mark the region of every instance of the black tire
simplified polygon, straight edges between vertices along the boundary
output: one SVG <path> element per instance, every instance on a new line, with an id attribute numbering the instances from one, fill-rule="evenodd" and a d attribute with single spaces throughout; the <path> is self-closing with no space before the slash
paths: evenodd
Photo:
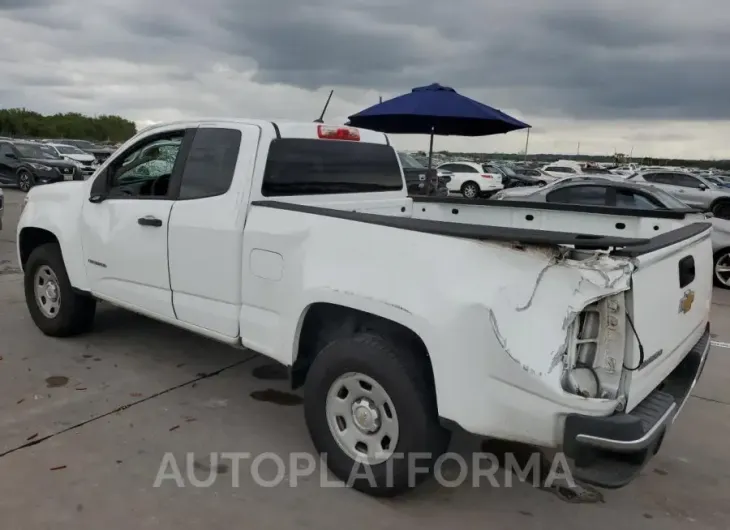
<path id="1" fill-rule="evenodd" d="M 538 187 L 543 187 L 547 185 L 547 182 L 542 180 L 537 183 Z"/>
<path id="2" fill-rule="evenodd" d="M 730 286 L 723 283 L 718 276 L 716 269 L 717 269 L 718 263 L 722 258 L 730 256 L 730 248 L 726 248 L 715 252 L 713 262 L 713 284 L 717 287 L 724 289 L 730 289 Z"/>
<path id="3" fill-rule="evenodd" d="M 316 450 L 326 457 L 328 467 L 335 476 L 356 490 L 378 497 L 392 497 L 420 483 L 430 475 L 437 458 L 447 450 L 451 434 L 439 424 L 435 395 L 428 382 L 427 365 L 408 346 L 396 347 L 396 342 L 377 334 L 360 333 L 352 337 L 335 340 L 324 347 L 316 357 L 306 379 L 304 394 L 305 419 Z M 374 465 L 359 464 L 341 448 L 329 426 L 326 409 L 328 392 L 339 376 L 353 372 L 368 376 L 384 388 L 394 407 L 399 427 L 398 440 L 393 452 L 399 456 Z M 413 474 L 413 460 L 409 470 L 409 453 L 429 453 L 429 458 L 416 459 L 416 466 L 428 468 L 429 473 Z"/>
<path id="4" fill-rule="evenodd" d="M 475 199 L 479 197 L 481 193 L 481 191 L 479 187 L 476 183 L 472 182 L 467 182 L 462 185 L 461 190 L 462 195 L 466 198 Z"/>
<path id="5" fill-rule="evenodd" d="M 32 251 L 24 268 L 24 284 L 26 303 L 32 318 L 37 327 L 47 336 L 62 337 L 72 336 L 90 330 L 93 325 L 96 303 L 94 298 L 77 293 L 71 286 L 63 260 L 60 248 L 57 243 L 48 243 L 38 247 Z M 36 273 L 42 267 L 48 267 L 55 275 L 60 295 L 58 312 L 52 317 L 46 316 L 41 309 L 35 294 Z"/>
<path id="6" fill-rule="evenodd" d="M 722 219 L 730 219 L 730 200 L 719 200 L 712 204 L 711 209 L 711 213 L 716 217 Z"/>
<path id="7" fill-rule="evenodd" d="M 27 193 L 35 184 L 33 176 L 27 169 L 20 169 L 17 174 L 17 185 L 20 190 Z"/>

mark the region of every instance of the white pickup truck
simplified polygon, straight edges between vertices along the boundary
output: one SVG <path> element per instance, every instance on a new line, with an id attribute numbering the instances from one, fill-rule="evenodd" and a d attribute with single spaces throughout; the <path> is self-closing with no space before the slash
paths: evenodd
<path id="1" fill-rule="evenodd" d="M 384 134 L 340 126 L 243 120 L 173 122 L 146 129 L 127 142 L 88 181 L 59 183 L 30 190 L 18 226 L 18 255 L 24 271 L 27 306 L 36 325 L 48 336 L 69 336 L 91 329 L 98 299 L 223 342 L 252 349 L 289 367 L 292 386 L 303 387 L 306 421 L 315 446 L 336 476 L 347 482 L 354 467 L 368 466 L 350 485 L 373 495 L 393 495 L 414 484 L 409 455 L 427 453 L 430 467 L 447 448 L 453 429 L 565 451 L 576 478 L 604 487 L 619 487 L 631 481 L 656 451 L 702 372 L 710 344 L 709 317 L 712 288 L 711 224 L 685 222 L 682 213 L 622 211 L 599 207 L 408 197 L 398 157 Z"/>

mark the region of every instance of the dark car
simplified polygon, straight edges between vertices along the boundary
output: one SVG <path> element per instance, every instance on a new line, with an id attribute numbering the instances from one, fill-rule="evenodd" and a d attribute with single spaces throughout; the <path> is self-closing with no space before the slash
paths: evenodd
<path id="1" fill-rule="evenodd" d="M 422 195 L 428 193 L 427 182 L 427 175 L 428 169 L 408 153 L 398 152 L 398 156 L 401 162 L 409 196 L 410 195 Z M 451 179 L 446 171 L 438 171 L 437 176 L 437 185 L 435 189 L 430 189 L 430 193 L 445 196 L 449 194 L 446 185 Z"/>
<path id="2" fill-rule="evenodd" d="M 97 163 L 100 164 L 110 157 L 115 151 L 115 149 L 110 147 L 101 146 L 87 140 L 69 139 L 53 139 L 49 140 L 44 140 L 48 143 L 51 143 L 67 145 L 71 145 L 95 156 Z"/>
<path id="3" fill-rule="evenodd" d="M 549 180 L 519 173 L 509 167 L 502 165 L 491 163 L 481 165 L 486 173 L 500 173 L 502 176 L 502 182 L 505 189 L 530 186 L 545 186 Z"/>
<path id="4" fill-rule="evenodd" d="M 17 186 L 23 191 L 27 191 L 35 185 L 52 183 L 67 180 L 83 180 L 83 176 L 75 164 L 58 158 L 53 158 L 36 143 L 15 141 L 17 142 L 0 141 L 0 182 Z"/>

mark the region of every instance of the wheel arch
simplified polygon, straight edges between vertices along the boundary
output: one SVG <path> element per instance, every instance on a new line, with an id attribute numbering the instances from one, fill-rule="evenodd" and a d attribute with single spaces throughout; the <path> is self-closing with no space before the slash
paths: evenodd
<path id="1" fill-rule="evenodd" d="M 301 313 L 295 343 L 294 360 L 291 367 L 291 384 L 294 389 L 301 387 L 305 381 L 309 368 L 319 352 L 327 343 L 365 331 L 374 332 L 391 340 L 397 345 L 409 348 L 423 365 L 429 387 L 435 399 L 436 391 L 433 368 L 428 350 L 423 339 L 412 327 L 389 316 L 383 316 L 350 306 L 327 302 L 316 302 L 311 304 Z"/>

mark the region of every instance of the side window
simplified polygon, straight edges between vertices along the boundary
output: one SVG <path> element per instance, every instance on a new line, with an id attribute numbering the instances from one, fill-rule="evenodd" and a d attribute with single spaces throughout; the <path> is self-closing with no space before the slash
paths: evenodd
<path id="1" fill-rule="evenodd" d="M 168 193 L 171 174 L 177 158 L 185 131 L 177 131 L 160 136 L 145 139 L 133 147 L 112 164 L 109 170 L 109 194 L 116 197 L 166 197 Z"/>
<path id="2" fill-rule="evenodd" d="M 661 205 L 657 204 L 654 200 L 644 195 L 630 190 L 624 190 L 618 189 L 616 192 L 616 206 L 620 208 L 652 210 L 661 208 Z"/>
<path id="3" fill-rule="evenodd" d="M 217 128 L 201 128 L 196 131 L 183 171 L 179 199 L 192 199 L 217 196 L 226 193 L 230 187 L 232 181 L 237 160 L 242 136 L 240 130 Z"/>
<path id="4" fill-rule="evenodd" d="M 606 188 L 601 186 L 572 186 L 559 189 L 547 194 L 546 201 L 550 203 L 555 203 L 600 206 L 607 206 L 606 195 L 607 197 Z"/>
<path id="5" fill-rule="evenodd" d="M 455 172 L 455 165 L 451 164 L 447 164 L 440 166 L 440 168 L 442 171 L 446 171 Z"/>
<path id="6" fill-rule="evenodd" d="M 677 186 L 691 188 L 699 189 L 702 184 L 700 180 L 692 176 L 680 173 L 672 174 L 673 178 L 673 183 Z"/>
<path id="7" fill-rule="evenodd" d="M 0 156 L 5 156 L 9 154 L 13 155 L 13 151 L 10 145 L 6 143 L 2 143 L 1 145 L 0 143 Z"/>
<path id="8" fill-rule="evenodd" d="M 452 171 L 456 173 L 480 173 L 477 169 L 467 165 L 463 164 L 453 164 L 454 168 Z"/>
<path id="9" fill-rule="evenodd" d="M 664 178 L 662 173 L 651 173 L 643 175 L 643 179 L 648 182 L 662 184 L 667 184 L 668 180 Z"/>

